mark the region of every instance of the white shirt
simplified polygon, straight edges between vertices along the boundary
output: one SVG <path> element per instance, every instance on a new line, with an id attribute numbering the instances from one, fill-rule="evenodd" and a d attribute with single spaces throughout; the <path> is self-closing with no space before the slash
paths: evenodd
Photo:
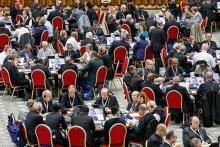
<path id="1" fill-rule="evenodd" d="M 46 51 L 42 48 L 41 48 L 38 53 L 38 58 L 44 60 L 49 56 L 52 56 L 53 55 L 53 51 L 51 49 L 47 48 Z"/>
<path id="2" fill-rule="evenodd" d="M 0 65 L 3 65 L 3 62 L 7 55 L 5 51 L 2 51 L 0 54 Z"/>
<path id="3" fill-rule="evenodd" d="M 209 66 L 213 68 L 214 66 L 215 68 L 215 61 L 213 57 L 213 56 L 208 53 L 204 51 L 201 52 L 197 53 L 196 53 L 193 58 L 193 63 L 194 65 L 197 61 L 201 60 L 205 60 Z"/>
<path id="4" fill-rule="evenodd" d="M 20 38 L 23 34 L 28 33 L 30 33 L 29 29 L 25 28 L 26 27 L 22 27 L 17 29 L 16 29 L 14 33 L 13 32 L 13 36 L 18 38 L 18 42 L 20 42 Z"/>
<path id="5" fill-rule="evenodd" d="M 79 50 L 79 44 L 74 37 L 71 37 L 67 40 L 66 45 L 68 44 L 72 44 L 72 45 L 74 49 L 75 50 Z M 66 49 L 66 46 L 65 47 Z"/>

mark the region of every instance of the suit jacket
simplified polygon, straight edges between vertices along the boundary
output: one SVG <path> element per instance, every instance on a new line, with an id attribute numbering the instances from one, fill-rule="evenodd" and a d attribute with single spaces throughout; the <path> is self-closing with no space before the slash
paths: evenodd
<path id="1" fill-rule="evenodd" d="M 103 107 L 108 107 L 111 109 L 111 107 L 116 106 L 120 107 L 119 106 L 119 105 L 116 97 L 112 95 L 109 95 L 108 101 L 106 102 L 104 102 L 102 103 L 102 102 L 102 98 L 101 97 L 97 98 L 94 104 L 98 104 L 98 105 Z M 105 105 L 103 103 L 105 103 L 107 104 L 104 106 Z"/>
<path id="2" fill-rule="evenodd" d="M 168 67 L 166 70 L 165 74 L 167 79 L 170 80 L 175 76 L 179 76 L 183 74 L 184 72 L 183 68 L 179 66 L 178 65 L 177 71 L 172 68 L 173 67 Z M 175 71 L 176 73 L 177 74 L 174 73 Z"/>
<path id="3" fill-rule="evenodd" d="M 42 7 L 41 6 L 37 4 L 33 4 L 31 7 L 31 13 L 33 18 L 35 18 L 39 16 L 41 17 L 42 15 Z"/>
<path id="4" fill-rule="evenodd" d="M 14 5 L 16 4 L 13 4 L 10 8 L 10 15 L 13 23 L 15 24 L 16 22 L 16 16 L 20 14 L 21 14 L 21 10 Z"/>
<path id="5" fill-rule="evenodd" d="M 162 107 L 161 106 L 157 106 L 152 113 L 155 117 L 157 119 L 158 123 L 164 123 L 166 118 L 166 115 Z M 158 120 L 157 117 L 157 116 L 159 116 Z"/>
<path id="6" fill-rule="evenodd" d="M 22 86 L 22 87 L 30 89 L 30 84 L 28 80 L 26 78 L 25 80 L 25 75 L 23 73 L 19 72 L 17 68 L 14 64 L 9 61 L 5 61 L 7 62 L 4 62 L 2 67 L 4 67 L 8 70 L 11 80 L 12 84 L 14 84 L 18 86 Z"/>
<path id="7" fill-rule="evenodd" d="M 190 143 L 193 138 L 197 138 L 202 140 L 210 144 L 211 143 L 211 139 L 207 136 L 206 131 L 205 129 L 201 128 L 197 129 L 199 130 L 199 134 L 197 134 L 189 127 L 188 127 L 184 129 L 183 132 L 183 136 L 182 136 L 184 147 L 190 147 Z"/>
<path id="8" fill-rule="evenodd" d="M 74 106 L 81 105 L 85 104 L 84 103 L 81 97 L 80 93 L 76 92 L 74 100 L 71 98 L 69 98 L 68 93 L 67 91 L 66 93 L 62 94 L 61 102 L 60 103 L 62 108 L 72 108 Z"/>
<path id="9" fill-rule="evenodd" d="M 177 84 L 172 85 L 174 86 L 169 87 L 166 89 L 166 93 L 167 93 L 172 90 L 175 90 L 181 93 L 182 95 L 183 101 L 182 105 L 184 114 L 185 113 L 188 113 L 192 111 L 193 111 L 193 104 L 188 92 L 186 88 Z"/>
<path id="10" fill-rule="evenodd" d="M 173 147 L 171 145 L 166 142 L 164 142 L 164 143 L 159 146 L 161 147 Z"/>
<path id="11" fill-rule="evenodd" d="M 86 14 L 88 17 L 90 21 L 90 25 L 91 23 L 92 25 L 94 20 L 98 20 L 98 18 L 96 12 L 92 9 L 88 9 L 86 12 Z"/>
<path id="12" fill-rule="evenodd" d="M 120 123 L 125 125 L 126 127 L 126 123 L 123 119 L 119 118 L 113 118 L 111 119 L 106 121 L 104 125 L 103 135 L 105 139 L 105 143 L 108 143 L 109 141 L 109 131 L 112 126 L 117 123 Z"/>
<path id="13" fill-rule="evenodd" d="M 88 65 L 84 68 L 79 70 L 84 73 L 87 72 L 88 72 L 88 78 L 87 76 L 86 84 L 87 84 L 93 87 L 95 86 L 96 78 L 96 73 L 99 67 L 103 66 L 104 65 L 102 60 L 97 58 L 98 59 L 96 59 L 89 61 Z"/>
<path id="14" fill-rule="evenodd" d="M 25 124 L 27 131 L 28 139 L 34 144 L 38 143 L 37 142 L 36 136 L 35 134 L 35 130 L 36 126 L 43 123 L 43 117 L 38 114 L 38 113 L 32 111 L 28 113 L 26 119 Z"/>
<path id="15" fill-rule="evenodd" d="M 67 129 L 67 124 L 66 124 L 64 116 L 59 112 L 53 112 L 49 113 L 46 117 L 46 119 L 45 124 L 49 126 L 52 131 L 59 130 L 60 128 L 65 129 Z"/>
<path id="16" fill-rule="evenodd" d="M 132 73 L 128 72 L 124 75 L 123 80 L 127 86 L 130 91 L 131 89 L 131 81 L 134 76 Z"/>
<path id="17" fill-rule="evenodd" d="M 187 58 L 184 54 L 185 53 L 179 52 L 178 52 L 174 54 L 174 57 L 178 59 L 179 63 L 179 66 L 183 68 L 185 72 L 187 70 L 188 70 L 189 67 L 186 65 L 188 65 Z"/>
<path id="18" fill-rule="evenodd" d="M 141 40 L 137 41 L 133 47 L 134 51 L 133 50 L 134 54 L 133 52 L 133 58 L 136 60 L 143 60 L 145 55 L 144 56 L 145 52 L 145 49 L 149 44 L 147 40 Z"/>
<path id="19" fill-rule="evenodd" d="M 94 146 L 94 141 L 95 125 L 93 119 L 93 118 L 84 113 L 80 113 L 82 114 L 74 115 L 72 116 L 71 120 L 71 124 L 72 126 L 76 125 L 80 126 L 86 131 L 87 137 L 87 144 L 90 144 L 88 145 Z"/>
<path id="20" fill-rule="evenodd" d="M 109 80 L 113 79 L 114 77 L 114 73 L 111 62 L 110 56 L 108 54 L 104 54 L 99 58 L 102 59 L 104 66 L 107 67 L 108 70 L 106 79 Z"/>
<path id="21" fill-rule="evenodd" d="M 157 54 L 161 52 L 162 47 L 165 42 L 166 36 L 165 38 L 165 33 L 162 29 L 158 28 L 155 29 L 151 31 L 153 32 L 150 33 L 150 37 L 151 43 L 150 45 L 154 53 L 158 53 Z"/>
<path id="22" fill-rule="evenodd" d="M 205 41 L 202 42 L 201 45 L 204 43 L 208 43 L 209 45 L 209 49 L 213 50 L 211 49 L 216 48 L 217 48 L 217 45 L 215 41 L 211 41 L 209 42 L 205 40 Z"/>
<path id="23" fill-rule="evenodd" d="M 70 52 L 66 50 L 65 52 L 64 50 L 64 57 L 66 57 L 70 56 L 72 60 L 73 60 L 80 57 L 81 56 L 77 53 L 78 52 L 73 50 L 71 51 Z"/>
<path id="24" fill-rule="evenodd" d="M 33 31 L 33 36 L 35 40 L 35 43 L 33 44 L 38 45 L 42 42 L 40 42 L 41 40 L 40 41 L 42 33 L 46 30 L 48 29 L 43 25 L 41 25 L 36 27 L 34 33 Z"/>
<path id="25" fill-rule="evenodd" d="M 9 36 L 9 37 L 12 36 L 12 35 L 8 28 L 0 28 L 0 34 L 5 34 Z"/>
<path id="26" fill-rule="evenodd" d="M 146 20 L 146 24 L 148 27 L 148 31 L 151 26 L 155 26 L 156 28 L 157 24 L 156 20 L 153 19 L 155 18 L 150 18 Z"/>
<path id="27" fill-rule="evenodd" d="M 48 102 L 48 103 L 43 100 L 43 98 L 40 98 L 39 101 L 40 102 L 42 103 L 43 109 L 42 114 L 50 112 L 53 112 L 53 104 L 52 100 Z"/>
<path id="28" fill-rule="evenodd" d="M 119 10 L 116 14 L 116 20 L 125 19 L 126 19 L 127 12 L 123 13 L 120 11 Z"/>
<path id="29" fill-rule="evenodd" d="M 57 17 L 55 16 L 61 16 L 59 17 L 63 18 L 64 21 L 64 17 L 62 13 L 60 12 L 58 11 L 60 10 L 56 10 L 51 12 L 50 13 L 47 19 L 49 21 L 52 23 L 53 18 Z"/>
<path id="30" fill-rule="evenodd" d="M 140 103 L 129 102 L 127 108 L 128 111 L 131 111 L 138 112 L 139 110 Z"/>
<path id="31" fill-rule="evenodd" d="M 84 38 L 81 42 L 81 46 L 85 46 L 89 43 L 93 45 L 93 50 L 98 51 L 98 48 L 94 40 L 87 38 L 85 40 Z"/>
<path id="32" fill-rule="evenodd" d="M 161 147 L 159 146 L 163 143 L 163 139 L 155 133 L 149 138 L 147 145 L 147 147 Z"/>
<path id="33" fill-rule="evenodd" d="M 59 74 L 63 74 L 63 72 L 70 69 L 76 71 L 74 72 L 78 73 L 78 69 L 76 65 L 74 64 L 64 63 L 66 64 L 61 65 L 60 69 L 58 71 Z"/>
<path id="34" fill-rule="evenodd" d="M 130 88 L 131 86 L 131 91 L 141 91 L 142 90 L 141 83 L 145 81 L 138 76 L 136 75 L 131 79 Z"/>

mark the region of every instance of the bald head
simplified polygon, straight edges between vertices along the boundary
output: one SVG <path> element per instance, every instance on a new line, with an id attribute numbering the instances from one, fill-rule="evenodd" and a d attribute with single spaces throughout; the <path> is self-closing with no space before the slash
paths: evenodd
<path id="1" fill-rule="evenodd" d="M 162 138 L 166 135 L 166 131 L 167 129 L 166 125 L 161 123 L 161 124 L 158 125 L 156 129 L 156 134 Z"/>
<path id="2" fill-rule="evenodd" d="M 93 37 L 92 32 L 87 32 L 86 34 L 86 38 L 92 39 Z"/>
<path id="3" fill-rule="evenodd" d="M 213 72 L 211 71 L 207 71 L 205 74 L 205 80 L 207 81 L 211 81 L 213 78 Z"/>
<path id="4" fill-rule="evenodd" d="M 196 129 L 198 129 L 200 124 L 199 118 L 197 116 L 193 116 L 191 119 L 191 128 Z"/>
<path id="5" fill-rule="evenodd" d="M 149 107 L 149 111 L 151 112 L 155 111 L 154 110 L 157 106 L 156 102 L 152 100 L 150 101 L 148 101 L 147 106 Z"/>
<path id="6" fill-rule="evenodd" d="M 173 83 L 175 84 L 179 84 L 180 82 L 180 77 L 179 76 L 175 76 L 174 78 L 173 76 Z"/>
<path id="7" fill-rule="evenodd" d="M 152 73 L 148 73 L 147 78 L 148 81 L 153 82 L 154 82 L 154 74 Z"/>

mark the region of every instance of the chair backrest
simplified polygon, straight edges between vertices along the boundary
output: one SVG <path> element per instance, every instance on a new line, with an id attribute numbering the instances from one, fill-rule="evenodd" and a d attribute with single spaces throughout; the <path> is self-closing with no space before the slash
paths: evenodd
<path id="1" fill-rule="evenodd" d="M 152 60 L 154 58 L 154 54 L 151 48 L 150 49 L 150 45 L 148 45 L 145 49 L 145 55 L 144 60 L 148 59 Z"/>
<path id="2" fill-rule="evenodd" d="M 167 52 L 165 48 L 162 48 L 160 55 L 161 55 L 161 60 L 164 67 L 166 67 L 165 61 L 167 56 Z"/>
<path id="3" fill-rule="evenodd" d="M 79 50 L 80 54 L 80 56 L 84 56 L 83 55 L 86 51 L 86 47 L 85 46 L 81 46 Z"/>
<path id="4" fill-rule="evenodd" d="M 123 23 L 121 27 L 123 27 L 121 28 L 127 31 L 129 35 L 130 38 L 131 36 L 131 30 L 129 26 L 130 25 L 124 24 Z"/>
<path id="5" fill-rule="evenodd" d="M 99 67 L 99 68 L 96 73 L 96 85 L 95 83 L 96 87 L 98 85 L 103 85 L 105 82 L 108 71 L 107 67 L 103 66 Z"/>
<path id="6" fill-rule="evenodd" d="M 5 45 L 9 45 L 10 38 L 9 37 L 7 34 L 0 34 L 0 43 L 1 41 L 0 46 L 0 50 L 3 50 L 5 46 Z"/>
<path id="7" fill-rule="evenodd" d="M 46 76 L 44 72 L 45 71 L 43 71 L 39 69 L 36 69 L 32 71 L 31 76 L 33 87 L 33 89 L 47 89 L 46 86 L 46 79 L 47 81 Z"/>
<path id="8" fill-rule="evenodd" d="M 122 67 L 122 75 L 124 75 L 127 71 L 127 70 L 129 63 L 129 58 L 127 57 L 125 57 Z"/>
<path id="9" fill-rule="evenodd" d="M 114 61 L 115 65 L 119 60 L 120 62 L 125 60 L 126 54 L 126 48 L 122 46 L 117 47 L 114 51 Z"/>
<path id="10" fill-rule="evenodd" d="M 107 34 L 109 34 L 109 31 L 108 26 L 105 20 L 104 22 L 104 26 Z"/>
<path id="11" fill-rule="evenodd" d="M 167 128 L 168 126 L 171 118 L 171 114 L 169 113 L 167 113 L 164 124 L 166 125 Z"/>
<path id="12" fill-rule="evenodd" d="M 24 142 L 28 145 L 32 145 L 32 144 L 28 139 L 27 132 L 25 124 L 21 123 L 21 136 Z"/>
<path id="13" fill-rule="evenodd" d="M 62 17 L 58 16 L 54 17 L 52 21 L 52 25 L 54 30 L 57 28 L 59 29 L 57 30 L 63 30 L 63 21 Z"/>
<path id="14" fill-rule="evenodd" d="M 166 95 L 166 99 L 168 108 L 171 109 L 169 108 L 173 109 L 171 108 L 177 109 L 181 109 L 182 111 L 182 97 L 181 93 L 175 90 L 173 90 L 169 91 Z"/>
<path id="15" fill-rule="evenodd" d="M 82 127 L 78 126 L 73 126 L 69 129 L 68 133 L 69 147 L 86 147 L 86 133 L 84 129 Z"/>
<path id="16" fill-rule="evenodd" d="M 97 13 L 96 12 L 98 19 L 99 20 L 101 13 L 101 8 L 98 8 Z"/>
<path id="17" fill-rule="evenodd" d="M 69 69 L 69 70 L 64 71 L 62 75 L 62 89 L 66 89 L 70 86 L 68 85 L 72 85 L 76 86 L 77 77 L 77 73 L 73 70 Z"/>
<path id="18" fill-rule="evenodd" d="M 131 101 L 128 89 L 126 83 L 123 83 L 123 88 L 125 96 L 125 98 L 129 103 Z"/>
<path id="19" fill-rule="evenodd" d="M 148 100 L 152 100 L 155 101 L 155 94 L 153 90 L 149 87 L 144 87 L 142 90 L 142 92 L 144 92 L 148 99 Z"/>
<path id="20" fill-rule="evenodd" d="M 64 47 L 62 43 L 57 39 L 57 42 L 58 52 L 60 55 L 64 55 Z"/>
<path id="21" fill-rule="evenodd" d="M 2 67 L 1 72 L 1 73 L 3 80 L 5 86 L 8 87 L 12 87 L 12 85 L 9 72 L 8 71 L 5 67 Z"/>
<path id="22" fill-rule="evenodd" d="M 17 15 L 16 18 L 16 23 L 21 23 L 22 19 L 22 16 L 21 15 Z"/>
<path id="23" fill-rule="evenodd" d="M 44 30 L 42 34 L 41 35 L 41 42 L 46 41 L 48 41 L 49 33 L 49 31 L 48 30 Z"/>
<path id="24" fill-rule="evenodd" d="M 167 39 L 170 40 L 178 40 L 179 34 L 179 28 L 176 26 L 170 26 L 167 31 Z"/>
<path id="25" fill-rule="evenodd" d="M 172 58 L 169 58 L 167 62 L 169 67 L 170 66 L 172 65 Z"/>
<path id="26" fill-rule="evenodd" d="M 201 25 L 201 30 L 204 31 L 205 31 L 207 24 L 208 18 L 206 17 L 204 18 L 203 18 L 200 25 Z"/>
<path id="27" fill-rule="evenodd" d="M 109 147 L 112 146 L 124 146 L 125 144 L 125 140 L 127 132 L 127 129 L 125 125 L 120 123 L 117 123 L 112 126 L 111 127 L 109 131 Z"/>
<path id="28" fill-rule="evenodd" d="M 167 106 L 166 105 L 163 109 L 164 113 L 167 114 L 168 114 L 169 111 Z"/>
<path id="29" fill-rule="evenodd" d="M 103 12 L 105 11 L 103 11 L 100 16 L 99 21 L 100 26 L 103 22 L 105 13 Z"/>
<path id="30" fill-rule="evenodd" d="M 181 9 L 183 14 L 187 11 L 186 10 L 187 3 L 183 0 L 180 2 Z"/>
<path id="31" fill-rule="evenodd" d="M 53 147 L 52 134 L 52 133 L 50 129 L 47 125 L 43 124 L 40 124 L 36 127 L 35 132 L 37 138 L 38 144 L 38 146 L 47 145 Z"/>

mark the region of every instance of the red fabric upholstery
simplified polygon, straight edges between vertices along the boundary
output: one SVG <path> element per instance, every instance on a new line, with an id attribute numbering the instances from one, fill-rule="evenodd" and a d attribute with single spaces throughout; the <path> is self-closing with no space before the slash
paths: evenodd
<path id="1" fill-rule="evenodd" d="M 46 89 L 46 76 L 44 72 L 45 71 L 43 71 L 39 69 L 34 69 L 36 70 L 32 71 L 31 75 L 33 87 L 33 89 Z"/>
<path id="2" fill-rule="evenodd" d="M 122 68 L 122 74 L 124 75 L 126 72 L 128 67 L 129 61 L 128 57 L 125 57 L 124 62 Z"/>
<path id="3" fill-rule="evenodd" d="M 167 39 L 170 40 L 178 40 L 179 34 L 179 28 L 176 26 L 170 26 L 167 31 Z"/>
<path id="4" fill-rule="evenodd" d="M 0 78 L 0 83 L 3 83 L 3 79 L 1 75 Z"/>
<path id="5" fill-rule="evenodd" d="M 182 0 L 180 3 L 181 8 L 183 15 L 186 11 L 187 2 L 186 4 L 186 2 Z"/>
<path id="6" fill-rule="evenodd" d="M 10 38 L 9 37 L 7 34 L 0 34 L 0 43 L 1 41 L 0 46 L 0 51 L 2 51 L 4 49 L 5 45 L 9 45 Z"/>
<path id="7" fill-rule="evenodd" d="M 59 30 L 63 30 L 63 21 L 62 17 L 58 16 L 57 15 L 54 19 L 53 17 L 52 24 L 54 31 L 57 27 Z"/>
<path id="8" fill-rule="evenodd" d="M 99 24 L 101 25 L 103 22 L 105 13 L 103 12 L 102 12 L 99 19 Z"/>
<path id="9" fill-rule="evenodd" d="M 184 35 L 180 35 L 180 38 L 183 39 L 189 39 L 189 37 Z"/>
<path id="10" fill-rule="evenodd" d="M 149 100 L 151 100 L 155 101 L 155 94 L 153 90 L 149 87 L 144 87 L 142 90 L 145 94 Z"/>
<path id="11" fill-rule="evenodd" d="M 152 60 L 154 58 L 154 54 L 151 48 L 150 49 L 150 45 L 146 47 L 145 52 L 145 60 L 148 59 Z"/>
<path id="12" fill-rule="evenodd" d="M 126 98 L 129 103 L 131 101 L 128 90 L 127 86 L 124 82 L 123 84 L 123 88 L 125 96 L 125 100 Z"/>
<path id="13" fill-rule="evenodd" d="M 129 143 L 139 144 L 140 145 L 144 145 L 144 142 L 142 141 L 133 140 L 129 140 Z"/>
<path id="14" fill-rule="evenodd" d="M 164 68 L 166 66 L 165 63 L 166 58 L 167 56 L 167 52 L 165 48 L 164 47 L 161 51 L 161 58 Z"/>
<path id="15" fill-rule="evenodd" d="M 203 32 L 206 28 L 208 18 L 207 20 L 207 18 L 203 18 L 203 20 L 201 22 L 201 29 Z"/>
<path id="16" fill-rule="evenodd" d="M 122 46 L 120 46 L 116 48 L 114 52 L 114 61 L 115 65 L 119 60 L 120 62 L 125 60 L 126 54 L 126 48 Z"/>
<path id="17" fill-rule="evenodd" d="M 169 109 L 172 108 L 178 109 L 182 109 L 182 96 L 179 92 L 175 90 L 172 90 L 168 92 L 166 96 L 167 105 Z"/>
<path id="18" fill-rule="evenodd" d="M 127 31 L 130 37 L 131 37 L 131 31 L 130 27 L 126 24 L 122 24 L 122 28 Z"/>
<path id="19" fill-rule="evenodd" d="M 49 33 L 46 29 L 42 34 L 41 37 L 41 42 L 46 41 L 48 41 Z"/>
<path id="20" fill-rule="evenodd" d="M 60 55 L 64 55 L 64 47 L 62 43 L 57 39 L 58 52 Z"/>
<path id="21" fill-rule="evenodd" d="M 85 130 L 81 127 L 77 126 L 74 126 L 70 128 L 68 132 L 69 146 L 74 147 L 86 147 L 86 134 Z"/>
<path id="22" fill-rule="evenodd" d="M 7 87 L 11 87 L 11 81 L 10 76 L 8 70 L 4 67 L 2 67 L 1 72 L 2 77 L 4 82 L 4 85 Z"/>
<path id="23" fill-rule="evenodd" d="M 99 20 L 101 14 L 101 10 L 100 7 L 97 11 L 97 16 Z"/>
<path id="24" fill-rule="evenodd" d="M 41 124 L 37 126 L 35 130 L 35 133 L 38 141 L 38 145 L 51 145 L 53 144 L 52 139 L 52 135 L 51 131 L 49 127 L 43 124 Z"/>
<path id="25" fill-rule="evenodd" d="M 80 52 L 80 56 L 84 56 L 83 55 L 86 51 L 86 47 L 82 46 L 79 51 Z"/>
<path id="26" fill-rule="evenodd" d="M 168 107 L 166 105 L 163 109 L 164 113 L 168 114 Z"/>
<path id="27" fill-rule="evenodd" d="M 171 117 L 170 113 L 168 113 L 165 120 L 164 125 L 165 123 L 166 127 L 168 127 Z"/>
<path id="28" fill-rule="evenodd" d="M 70 86 L 68 85 L 75 85 L 76 86 L 77 77 L 77 73 L 73 70 L 66 70 L 62 75 L 62 89 L 66 89 Z"/>
<path id="29" fill-rule="evenodd" d="M 96 84 L 94 85 L 103 85 L 105 82 L 108 70 L 107 71 L 107 67 L 103 66 L 99 67 L 99 68 L 96 74 Z"/>
<path id="30" fill-rule="evenodd" d="M 168 66 L 171 66 L 172 64 L 172 58 L 169 58 L 168 61 Z"/>
<path id="31" fill-rule="evenodd" d="M 21 15 L 17 15 L 16 18 L 16 23 L 20 22 L 20 24 L 22 20 L 22 16 Z"/>

